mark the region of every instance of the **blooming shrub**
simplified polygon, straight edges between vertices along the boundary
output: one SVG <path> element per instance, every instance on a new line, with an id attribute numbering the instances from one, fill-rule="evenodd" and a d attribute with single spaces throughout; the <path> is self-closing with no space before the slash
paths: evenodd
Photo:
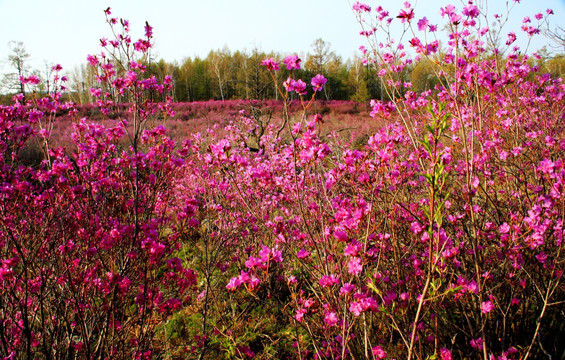
<path id="1" fill-rule="evenodd" d="M 324 114 L 309 114 L 326 79 L 317 74 L 308 81 L 293 77 L 301 62 L 294 54 L 281 61 L 291 75 L 279 84 L 276 72 L 285 70 L 277 58 L 264 60 L 282 100 L 281 123 L 267 123 L 244 111 L 223 129 L 191 134 L 178 144 L 153 120 L 172 116 L 169 102 L 152 103 L 153 95 L 165 96 L 170 86 L 145 77 L 143 59 L 151 45 L 151 29 L 147 24 L 145 38 L 133 43 L 125 19 L 115 39 L 102 41 L 118 64 L 105 55 L 88 57 L 100 80 L 100 87 L 91 91 L 102 114 L 110 117 L 120 102 L 128 102 L 129 121 L 119 115 L 107 126 L 83 118 L 74 121 L 73 148 L 51 148 L 49 129 L 59 108 L 76 114 L 72 104 L 60 104 L 57 93 L 46 99 L 16 100 L 13 106 L 0 108 L 0 144 L 1 164 L 0 247 L 2 296 L 0 304 L 0 353 L 3 358 L 227 358 L 334 359 L 439 358 L 523 359 L 562 355 L 565 349 L 557 339 L 563 334 L 563 224 L 564 218 L 565 84 L 538 71 L 518 49 L 488 50 L 492 33 L 480 25 L 483 11 L 470 2 L 459 11 L 453 5 L 442 8 L 448 30 L 448 48 L 440 51 L 436 25 L 417 17 L 408 2 L 394 18 L 386 10 L 359 3 L 353 5 L 369 44 L 363 49 L 385 84 L 386 98 L 372 100 L 372 115 L 387 123 L 356 146 L 336 132 L 324 132 Z M 388 24 L 398 20 L 416 54 L 435 66 L 438 86 L 421 93 L 414 93 L 402 70 L 411 63 L 401 42 L 392 42 Z M 39 165 L 20 161 L 21 149 L 37 138 L 45 158 Z M 523 31 L 533 37 L 537 28 L 529 21 Z M 298 99 L 299 109 L 293 113 L 291 97 Z M 120 22 L 108 16 L 111 26 Z"/>
<path id="2" fill-rule="evenodd" d="M 179 247 L 178 235 L 170 232 L 170 215 L 167 206 L 173 193 L 170 184 L 183 162 L 174 149 L 175 144 L 164 135 L 164 128 L 144 129 L 145 124 L 158 112 L 167 112 L 167 104 L 156 104 L 146 100 L 153 90 L 159 93 L 167 91 L 167 84 L 157 84 L 152 78 L 144 79 L 142 61 L 147 52 L 151 37 L 151 28 L 146 24 L 146 37 L 132 44 L 127 21 L 121 20 L 122 32 L 110 44 L 123 58 L 110 51 L 88 59 L 97 72 L 101 88 L 91 91 L 99 97 L 98 106 L 107 115 L 118 101 L 128 97 L 133 121 L 130 127 L 123 118 L 114 126 L 104 126 L 82 118 L 75 121 L 73 135 L 74 149 L 51 148 L 49 140 L 55 113 L 61 110 L 74 114 L 74 105 L 60 103 L 60 92 L 22 103 L 17 97 L 13 106 L 0 108 L 1 189 L 0 226 L 1 287 L 0 324 L 2 358 L 149 358 L 156 349 L 153 340 L 156 323 L 189 301 L 197 278 L 174 254 Z M 29 141 L 40 141 L 45 156 L 41 164 L 26 165 L 19 161 L 20 151 Z M 115 70 L 125 59 L 130 70 Z M 110 24 L 118 23 L 115 18 L 107 18 Z"/>

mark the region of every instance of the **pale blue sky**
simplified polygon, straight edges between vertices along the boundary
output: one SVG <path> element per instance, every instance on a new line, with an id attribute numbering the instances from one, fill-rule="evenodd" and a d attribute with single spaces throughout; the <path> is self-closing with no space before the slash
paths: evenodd
<path id="1" fill-rule="evenodd" d="M 168 61 L 181 60 L 188 56 L 205 57 L 211 49 L 218 49 L 227 45 L 231 51 L 257 48 L 261 50 L 303 54 L 309 51 L 313 41 L 318 37 L 331 43 L 332 49 L 344 58 L 352 57 L 364 40 L 358 34 L 360 29 L 350 8 L 353 0 L 290 0 L 282 1 L 260 0 L 26 0 L 0 0 L 0 61 L 8 56 L 8 44 L 10 40 L 23 41 L 32 58 L 31 64 L 35 67 L 42 67 L 45 60 L 51 63 L 61 63 L 65 69 L 71 69 L 77 64 L 85 62 L 87 54 L 99 52 L 98 39 L 109 34 L 109 28 L 105 23 L 103 10 L 110 5 L 114 16 L 130 19 L 134 39 L 142 35 L 143 25 L 146 20 L 154 27 L 154 32 L 157 56 Z M 514 27 L 517 31 L 523 17 L 552 8 L 555 12 L 552 23 L 562 25 L 565 18 L 565 0 L 523 0 L 514 13 Z M 452 3 L 460 9 L 462 0 L 418 0 L 416 4 L 416 19 L 426 16 L 430 19 L 439 21 L 439 7 Z M 380 4 L 396 15 L 403 1 L 389 2 L 365 1 L 373 7 Z M 493 14 L 504 8 L 505 0 L 489 0 L 489 12 Z"/>

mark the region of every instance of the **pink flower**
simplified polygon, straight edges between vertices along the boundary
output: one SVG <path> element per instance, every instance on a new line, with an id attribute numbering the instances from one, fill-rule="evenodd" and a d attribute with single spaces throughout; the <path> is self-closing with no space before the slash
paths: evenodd
<path id="1" fill-rule="evenodd" d="M 547 254 L 543 252 L 541 252 L 535 256 L 536 258 L 540 263 L 545 264 L 547 261 Z"/>
<path id="2" fill-rule="evenodd" d="M 145 34 L 146 38 L 151 38 L 153 34 L 153 29 L 146 21 L 145 25 L 144 30 L 145 28 Z"/>
<path id="3" fill-rule="evenodd" d="M 319 283 L 322 287 L 331 286 L 335 284 L 339 283 L 339 279 L 334 275 L 328 275 L 330 276 L 325 275 L 320 278 Z"/>
<path id="4" fill-rule="evenodd" d="M 362 302 L 358 301 L 350 303 L 349 311 L 355 316 L 358 317 L 364 310 L 364 308 Z"/>
<path id="5" fill-rule="evenodd" d="M 249 287 L 251 290 L 256 289 L 261 282 L 257 277 L 253 276 L 252 276 L 247 283 L 248 283 Z"/>
<path id="6" fill-rule="evenodd" d="M 39 84 L 40 80 L 36 75 L 32 75 L 28 77 L 20 77 L 20 79 L 21 83 L 26 84 L 30 84 L 35 85 Z"/>
<path id="7" fill-rule="evenodd" d="M 298 251 L 296 255 L 298 257 L 296 258 L 302 259 L 306 258 L 310 256 L 310 252 L 304 249 L 302 249 Z"/>
<path id="8" fill-rule="evenodd" d="M 300 80 L 295 80 L 289 77 L 283 84 L 283 85 L 288 92 L 295 91 L 300 95 L 305 95 L 306 93 L 306 83 L 303 81 L 299 79 Z"/>
<path id="9" fill-rule="evenodd" d="M 314 91 L 321 91 L 322 87 L 323 89 L 324 84 L 326 84 L 327 80 L 323 75 L 319 74 L 317 74 L 313 79 L 312 77 L 311 83 Z"/>
<path id="10" fill-rule="evenodd" d="M 298 93 L 300 95 L 304 95 L 307 93 L 306 90 L 306 84 L 303 80 L 299 79 L 300 80 L 293 81 L 293 82 L 292 86 L 294 91 Z"/>
<path id="11" fill-rule="evenodd" d="M 452 356 L 451 351 L 445 348 L 441 348 L 443 349 L 440 349 L 440 359 L 443 360 L 453 360 Z"/>
<path id="12" fill-rule="evenodd" d="M 386 358 L 387 354 L 381 347 L 382 346 L 377 346 L 372 348 L 372 352 L 374 356 L 376 356 L 377 359 L 382 359 Z"/>
<path id="13" fill-rule="evenodd" d="M 517 38 L 515 33 L 514 32 L 511 32 L 508 34 L 508 38 L 506 42 L 506 45 L 510 45 L 516 41 L 516 37 Z"/>
<path id="14" fill-rule="evenodd" d="M 293 85 L 294 80 L 290 77 L 288 77 L 283 83 L 283 85 L 287 92 L 290 92 L 294 90 Z"/>
<path id="15" fill-rule="evenodd" d="M 301 309 L 298 309 L 294 317 L 298 322 L 302 322 L 304 318 L 304 316 L 307 312 L 307 309 L 303 308 L 299 308 Z"/>
<path id="16" fill-rule="evenodd" d="M 420 31 L 425 31 L 429 23 L 429 22 L 425 16 L 424 18 L 420 19 L 417 24 L 419 32 Z"/>
<path id="17" fill-rule="evenodd" d="M 346 246 L 346 247 L 344 250 L 344 254 L 350 256 L 357 256 L 358 253 L 361 249 L 360 244 L 357 242 L 355 241 L 350 244 Z"/>
<path id="18" fill-rule="evenodd" d="M 471 340 L 470 343 L 472 347 L 478 350 L 482 350 L 483 346 L 483 339 L 479 337 L 479 338 Z"/>
<path id="19" fill-rule="evenodd" d="M 283 259 L 282 258 L 282 252 L 275 248 L 271 250 L 272 260 L 278 263 L 282 263 Z"/>
<path id="20" fill-rule="evenodd" d="M 544 159 L 539 163 L 538 168 L 541 172 L 549 174 L 554 172 L 555 163 L 549 159 Z"/>
<path id="21" fill-rule="evenodd" d="M 359 2 L 355 2 L 352 7 L 354 11 L 359 12 L 370 12 L 371 10 L 371 8 L 367 5 Z"/>
<path id="22" fill-rule="evenodd" d="M 510 227 L 506 222 L 502 224 L 499 228 L 499 230 L 501 234 L 505 234 L 509 233 L 510 229 Z"/>
<path id="23" fill-rule="evenodd" d="M 235 291 L 242 283 L 242 281 L 238 278 L 240 277 L 235 277 L 231 278 L 226 286 L 226 288 L 230 291 Z"/>
<path id="24" fill-rule="evenodd" d="M 462 18 L 462 16 L 454 13 L 455 14 L 450 15 L 450 21 L 451 23 L 456 25 L 459 24 L 459 23 Z"/>
<path id="25" fill-rule="evenodd" d="M 38 110 L 30 110 L 28 113 L 28 119 L 31 123 L 35 123 L 42 119 L 44 115 L 44 113 Z"/>
<path id="26" fill-rule="evenodd" d="M 486 301 L 481 304 L 481 312 L 484 314 L 486 314 L 490 312 L 494 309 L 494 306 L 491 301 Z"/>
<path id="27" fill-rule="evenodd" d="M 301 59 L 296 55 L 290 56 L 289 54 L 283 61 L 286 65 L 287 66 L 287 70 L 300 69 L 300 65 Z"/>
<path id="28" fill-rule="evenodd" d="M 261 260 L 261 259 L 250 256 L 248 260 L 245 262 L 245 266 L 250 269 L 256 267 L 256 266 L 260 266 L 263 264 Z"/>
<path id="29" fill-rule="evenodd" d="M 451 15 L 455 12 L 455 6 L 451 5 L 447 5 L 445 8 L 441 8 L 441 16 L 443 17 L 446 15 L 450 16 Z"/>
<path id="30" fill-rule="evenodd" d="M 343 285 L 340 290 L 340 295 L 345 295 L 350 293 L 355 289 L 355 285 L 348 283 L 347 283 Z"/>
<path id="31" fill-rule="evenodd" d="M 348 271 L 350 274 L 357 275 L 362 272 L 362 263 L 360 258 L 354 257 L 349 261 L 348 266 Z"/>
<path id="32" fill-rule="evenodd" d="M 273 58 L 267 58 L 269 59 L 264 59 L 261 63 L 261 65 L 265 66 L 268 70 L 272 70 L 277 71 L 281 68 L 279 68 L 279 63 L 275 62 Z"/>
<path id="33" fill-rule="evenodd" d="M 327 311 L 325 312 L 324 321 L 328 327 L 331 327 L 336 325 L 338 321 L 338 318 L 335 312 L 331 311 Z"/>
<path id="34" fill-rule="evenodd" d="M 265 263 L 269 262 L 269 261 L 271 254 L 271 250 L 269 247 L 265 246 L 264 245 L 259 253 L 259 257 L 260 256 L 262 262 Z"/>
<path id="35" fill-rule="evenodd" d="M 412 8 L 407 8 L 409 9 L 402 9 L 397 17 L 398 18 L 400 18 L 402 23 L 409 21 L 414 18 L 414 13 Z"/>
<path id="36" fill-rule="evenodd" d="M 474 5 L 470 4 L 466 6 L 463 9 L 462 13 L 466 16 L 473 18 L 475 18 L 479 16 L 479 11 L 477 7 Z"/>
<path id="37" fill-rule="evenodd" d="M 339 241 L 343 242 L 347 242 L 348 240 L 348 236 L 346 232 L 342 230 L 336 230 L 334 233 L 335 238 Z"/>

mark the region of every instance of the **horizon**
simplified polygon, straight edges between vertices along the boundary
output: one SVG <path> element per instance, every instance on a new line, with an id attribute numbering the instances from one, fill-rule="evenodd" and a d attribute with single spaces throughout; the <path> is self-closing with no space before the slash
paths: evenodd
<path id="1" fill-rule="evenodd" d="M 345 61 L 360 53 L 358 47 L 367 43 L 359 34 L 360 27 L 351 8 L 354 1 L 345 0 L 309 1 L 290 0 L 282 4 L 274 4 L 259 0 L 243 0 L 237 3 L 229 0 L 213 0 L 206 3 L 190 1 L 165 0 L 156 6 L 148 0 L 113 0 L 101 2 L 80 2 L 69 0 L 42 1 L 38 0 L 17 1 L 13 0 L 0 0 L 0 14 L 14 14 L 0 23 L 0 73 L 7 73 L 10 69 L 6 61 L 9 52 L 8 41 L 21 41 L 30 55 L 29 64 L 33 69 L 42 69 L 46 64 L 61 64 L 67 73 L 85 62 L 87 55 L 101 52 L 98 39 L 110 36 L 110 29 L 106 23 L 103 10 L 110 6 L 112 10 L 112 16 L 130 20 L 132 37 L 136 39 L 142 35 L 145 20 L 154 28 L 154 60 L 164 59 L 168 63 L 180 63 L 187 58 L 205 58 L 210 51 L 226 47 L 232 52 L 257 50 L 269 53 L 306 55 L 310 51 L 312 43 L 319 38 L 329 43 L 332 50 Z M 519 36 L 519 26 L 523 17 L 552 8 L 555 13 L 550 20 L 553 25 L 560 25 L 557 19 L 565 17 L 565 0 L 551 0 L 542 5 L 529 1 L 517 5 L 504 32 L 515 30 Z M 434 0 L 414 2 L 416 19 L 426 16 L 433 22 L 442 23 L 438 13 L 440 7 L 452 3 L 462 6 L 457 1 Z M 535 50 L 551 43 L 541 36 L 537 36 L 531 46 Z M 498 2 L 494 7 L 490 1 L 489 14 L 502 11 Z M 386 8 L 393 14 L 403 5 Z M 375 7 L 375 2 L 367 2 L 370 6 Z M 522 35 L 522 47 L 525 42 Z"/>

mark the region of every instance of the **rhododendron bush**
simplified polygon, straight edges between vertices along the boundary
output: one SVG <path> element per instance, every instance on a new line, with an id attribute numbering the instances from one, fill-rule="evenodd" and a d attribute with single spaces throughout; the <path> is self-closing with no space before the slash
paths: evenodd
<path id="1" fill-rule="evenodd" d="M 103 115 L 127 104 L 129 116 L 96 121 L 78 117 L 74 105 L 60 102 L 65 80 L 57 75 L 59 89 L 47 97 L 16 97 L 13 105 L 0 108 L 0 286 L 0 356 L 7 359 L 220 358 L 355 359 L 513 359 L 562 357 L 565 307 L 563 236 L 565 164 L 565 84 L 538 71 L 529 55 L 512 46 L 518 35 L 511 32 L 504 48 L 495 48 L 496 30 L 485 27 L 492 19 L 471 1 L 460 9 L 450 5 L 440 9 L 446 24 L 447 48 L 440 47 L 439 25 L 417 17 L 408 2 L 396 13 L 357 2 L 352 6 L 367 42 L 361 49 L 382 79 L 386 97 L 371 101 L 373 117 L 386 121 L 362 145 L 324 130 L 324 116 L 312 113 L 314 101 L 327 82 L 322 73 L 305 80 L 294 77 L 301 62 L 297 55 L 263 61 L 282 99 L 283 110 L 280 121 L 268 122 L 244 110 L 224 129 L 186 135 L 185 140 L 176 143 L 158 123 L 174 116 L 170 104 L 171 78 L 161 83 L 145 74 L 153 31 L 147 23 L 143 39 L 132 41 L 128 21 L 106 16 L 116 38 L 101 41 L 104 51 L 87 59 L 96 72 L 100 87 L 91 90 Z M 433 65 L 437 86 L 422 93 L 414 93 L 404 70 L 424 58 Z M 52 147 L 50 130 L 62 110 L 75 117 L 72 133 L 73 145 L 65 148 Z M 535 36 L 547 14 L 524 20 L 523 36 Z M 43 149 L 42 163 L 30 163 L 21 156 L 32 143 Z M 298 99 L 301 110 L 290 112 L 290 98 Z M 395 21 L 402 30 L 393 35 Z"/>

